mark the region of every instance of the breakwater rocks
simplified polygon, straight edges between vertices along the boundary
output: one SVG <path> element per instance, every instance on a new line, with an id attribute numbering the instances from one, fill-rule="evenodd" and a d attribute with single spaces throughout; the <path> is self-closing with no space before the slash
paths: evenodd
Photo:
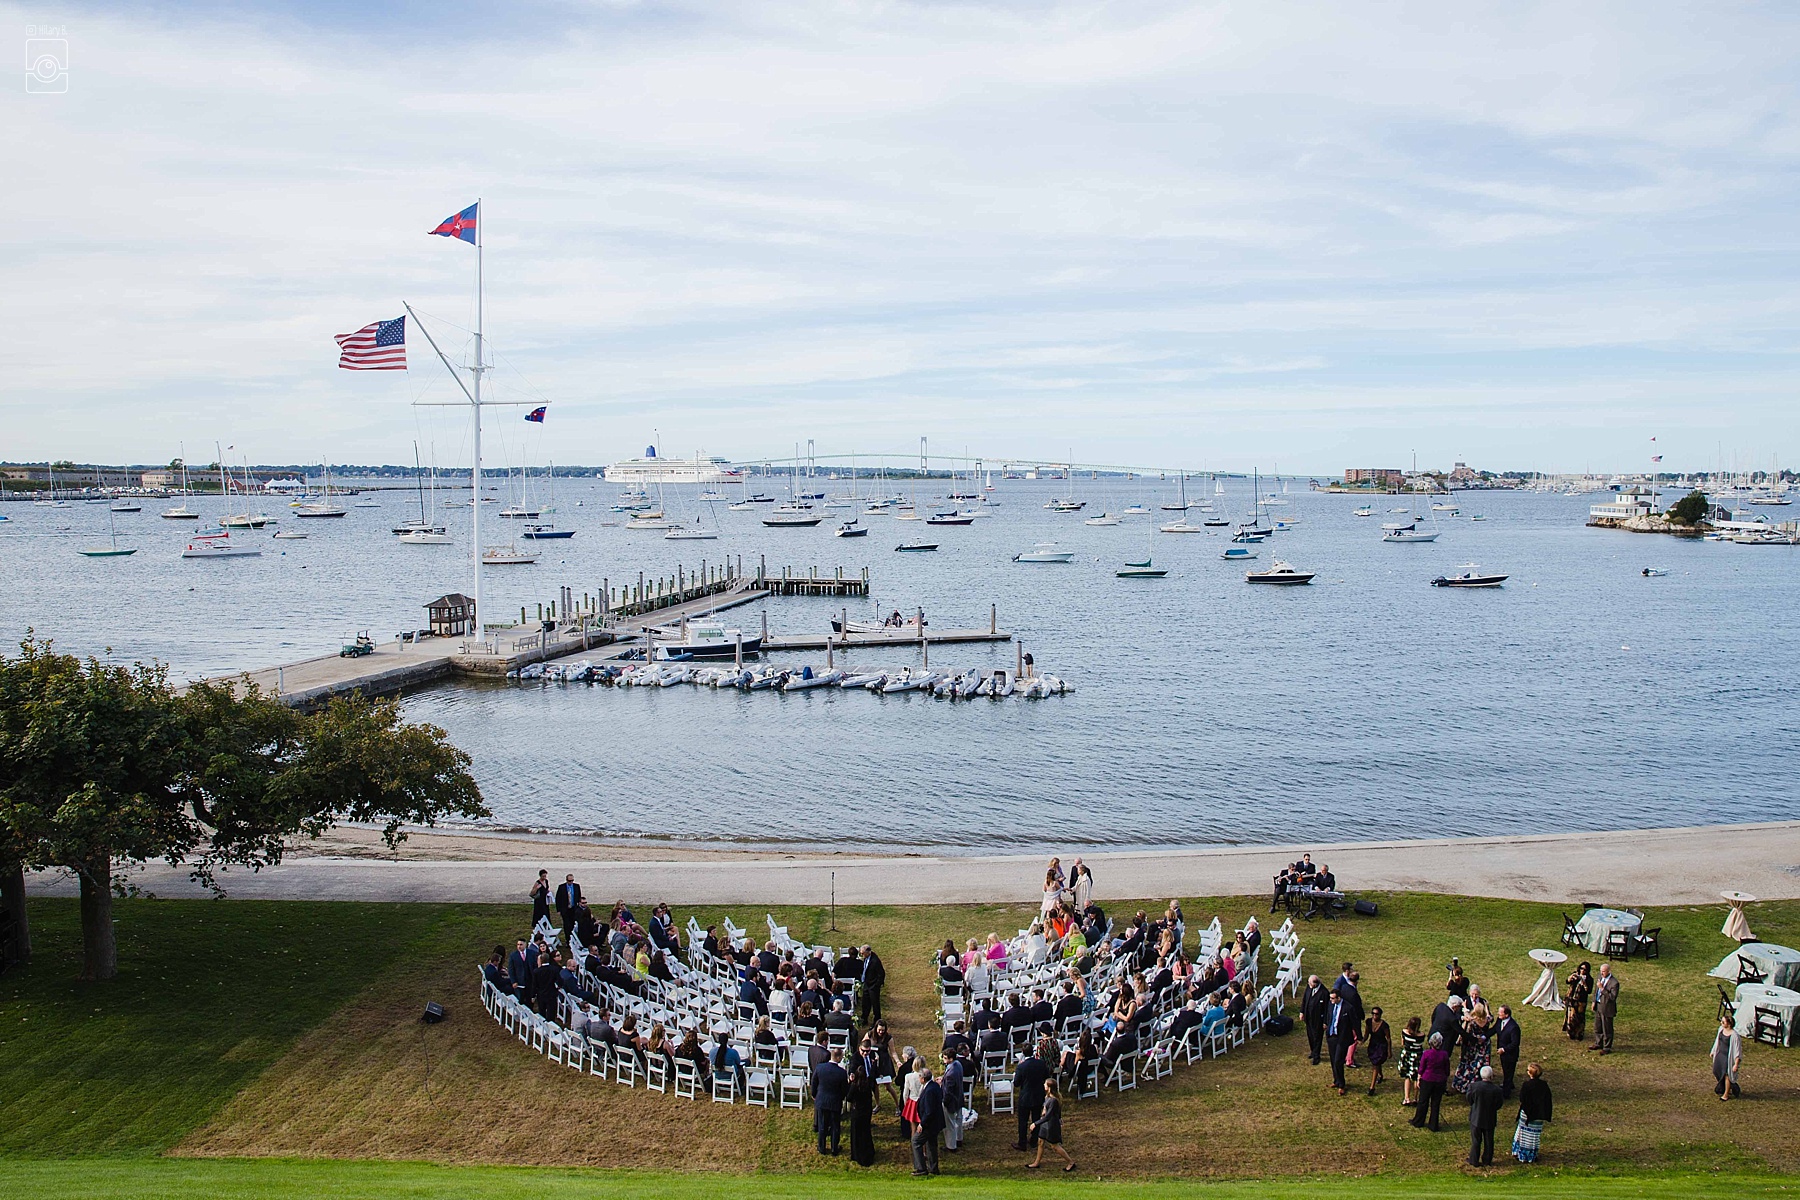
<path id="1" fill-rule="evenodd" d="M 1702 538 L 1712 527 L 1704 521 L 1694 525 L 1681 525 L 1668 520 L 1660 515 L 1647 515 L 1628 518 L 1592 517 L 1587 521 L 1588 527 L 1612 529 L 1641 533 L 1652 533 L 1692 539 Z"/>

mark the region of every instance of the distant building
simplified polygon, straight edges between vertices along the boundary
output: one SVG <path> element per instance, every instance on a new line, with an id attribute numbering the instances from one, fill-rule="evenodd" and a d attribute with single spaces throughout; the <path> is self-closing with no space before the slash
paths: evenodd
<path id="1" fill-rule="evenodd" d="M 1463 462 L 1457 461 L 1449 475 L 1449 482 L 1454 483 L 1472 483 L 1479 482 L 1482 477 L 1480 473 L 1470 468 Z"/>
<path id="2" fill-rule="evenodd" d="M 1636 518 L 1649 516 L 1654 513 L 1657 496 L 1653 490 L 1633 487 L 1621 491 L 1605 502 L 1590 506 L 1590 523 L 1608 524 L 1628 521 Z"/>
<path id="3" fill-rule="evenodd" d="M 141 487 L 141 472 L 127 468 L 76 464 L 60 465 L 52 469 L 50 464 L 38 465 L 0 466 L 0 477 L 12 481 L 54 484 L 59 489 L 84 489 L 88 488 L 129 489 Z"/>
<path id="4" fill-rule="evenodd" d="M 1344 486 L 1377 489 L 1399 489 L 1404 485 L 1405 477 L 1404 472 L 1398 469 L 1347 469 L 1344 474 Z"/>

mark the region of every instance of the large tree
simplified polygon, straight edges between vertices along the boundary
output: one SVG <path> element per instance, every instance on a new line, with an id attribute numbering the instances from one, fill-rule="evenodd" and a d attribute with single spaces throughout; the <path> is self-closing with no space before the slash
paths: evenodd
<path id="1" fill-rule="evenodd" d="M 334 700 L 319 713 L 301 714 L 251 685 L 197 684 L 177 695 L 159 666 L 121 666 L 56 654 L 48 644 L 27 639 L 17 659 L 0 660 L 0 873 L 10 905 L 26 868 L 59 867 L 72 871 L 80 882 L 85 978 L 105 979 L 117 972 L 112 926 L 113 866 L 159 858 L 189 865 L 195 877 L 217 888 L 218 871 L 236 865 L 256 869 L 279 861 L 290 838 L 316 836 L 343 819 L 381 824 L 390 845 L 400 840 L 405 823 L 431 824 L 444 815 L 487 816 L 466 757 L 436 727 L 406 724 L 392 702 L 371 702 L 360 696 Z"/>

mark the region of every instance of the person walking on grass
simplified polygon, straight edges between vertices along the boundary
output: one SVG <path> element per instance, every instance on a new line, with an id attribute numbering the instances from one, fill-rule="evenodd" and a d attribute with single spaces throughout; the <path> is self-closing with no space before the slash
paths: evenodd
<path id="1" fill-rule="evenodd" d="M 945 1125 L 945 1110 L 941 1086 L 934 1080 L 929 1066 L 921 1055 L 918 1061 L 916 1076 L 920 1082 L 917 1104 L 917 1119 L 911 1137 L 914 1176 L 939 1175 L 939 1136 Z"/>
<path id="2" fill-rule="evenodd" d="M 1713 1072 L 1715 1079 L 1715 1093 L 1722 1102 L 1741 1097 L 1738 1078 L 1742 1055 L 1742 1039 L 1735 1027 L 1731 1016 L 1722 1015 L 1711 1053 Z"/>
<path id="3" fill-rule="evenodd" d="M 1402 1107 L 1414 1107 L 1418 1104 L 1420 1059 L 1425 1047 L 1425 1037 L 1420 1016 L 1412 1016 L 1402 1031 L 1402 1041 L 1397 1070 L 1402 1080 Z"/>
<path id="4" fill-rule="evenodd" d="M 1525 1083 L 1519 1089 L 1520 1110 L 1512 1148 L 1513 1156 L 1521 1163 L 1528 1164 L 1538 1160 L 1543 1126 L 1551 1120 L 1553 1106 L 1551 1090 L 1547 1081 L 1543 1079 L 1543 1069 L 1540 1063 L 1532 1062 L 1527 1066 Z"/>
<path id="5" fill-rule="evenodd" d="M 1417 1128 L 1428 1128 L 1435 1133 L 1440 1129 L 1440 1108 L 1450 1075 L 1450 1056 L 1441 1033 L 1434 1032 L 1430 1036 L 1420 1059 L 1419 1072 L 1420 1091 L 1416 1109 L 1410 1124 Z"/>
<path id="6" fill-rule="evenodd" d="M 1045 1146 L 1049 1144 L 1064 1161 L 1063 1172 L 1072 1172 L 1075 1168 L 1075 1163 L 1062 1144 L 1061 1109 L 1054 1077 L 1044 1081 L 1041 1115 L 1032 1123 L 1031 1132 L 1036 1148 L 1036 1156 L 1027 1166 L 1033 1169 L 1041 1168 Z"/>
<path id="7" fill-rule="evenodd" d="M 1385 1021 L 1380 1006 L 1372 1007 L 1365 1025 L 1363 1041 L 1372 1070 L 1371 1082 L 1367 1094 L 1374 1097 L 1378 1086 L 1384 1079 L 1383 1067 L 1391 1055 L 1391 1030 Z"/>

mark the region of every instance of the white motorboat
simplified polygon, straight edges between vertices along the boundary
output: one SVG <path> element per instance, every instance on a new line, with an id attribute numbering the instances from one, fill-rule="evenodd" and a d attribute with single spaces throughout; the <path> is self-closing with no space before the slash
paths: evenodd
<path id="1" fill-rule="evenodd" d="M 761 520 L 766 527 L 789 528 L 815 527 L 821 523 L 823 517 L 807 508 L 796 505 L 780 505 Z"/>
<path id="2" fill-rule="evenodd" d="M 293 515 L 298 518 L 342 518 L 347 516 L 347 510 L 341 506 L 327 500 L 299 505 L 293 509 Z"/>
<path id="3" fill-rule="evenodd" d="M 481 562 L 486 565 L 527 565 L 536 564 L 542 553 L 536 550 L 522 550 L 513 545 L 491 546 L 483 550 Z"/>
<path id="4" fill-rule="evenodd" d="M 705 659 L 736 659 L 740 646 L 744 655 L 756 655 L 761 651 L 761 636 L 735 627 L 728 627 L 721 621 L 709 619 L 696 619 L 686 622 L 685 632 L 675 629 L 676 640 L 655 641 L 655 656 L 658 661 Z"/>
<path id="5" fill-rule="evenodd" d="M 1015 682 L 1011 672 L 1004 669 L 993 669 L 977 687 L 977 694 L 999 699 L 1012 695 L 1015 689 Z"/>
<path id="6" fill-rule="evenodd" d="M 1384 526 L 1383 541 L 1393 543 L 1427 543 L 1436 541 L 1440 531 L 1420 529 L 1416 521 L 1407 524 Z"/>
<path id="7" fill-rule="evenodd" d="M 719 535 L 716 530 L 697 527 L 695 528 L 675 527 L 669 529 L 664 535 L 664 540 L 716 540 Z"/>
<path id="8" fill-rule="evenodd" d="M 859 621 L 833 617 L 830 622 L 832 631 L 839 634 L 905 633 L 916 637 L 921 625 L 921 615 L 916 612 L 912 615 L 896 621 L 893 617 L 883 621 Z M 922 621 L 925 627 L 929 627 L 929 619 Z"/>
<path id="9" fill-rule="evenodd" d="M 1454 504 L 1442 502 L 1433 502 L 1431 506 L 1432 511 L 1446 513 L 1450 515 L 1459 515 L 1459 508 Z"/>
<path id="10" fill-rule="evenodd" d="M 1150 510 L 1140 503 L 1135 503 L 1122 510 L 1121 516 L 1129 517 L 1132 516 L 1146 516 L 1150 515 Z"/>
<path id="11" fill-rule="evenodd" d="M 674 523 L 665 518 L 661 513 L 653 515 L 649 514 L 639 514 L 624 523 L 624 528 L 630 530 L 666 530 L 676 527 Z"/>
<path id="12" fill-rule="evenodd" d="M 1355 509 L 1352 515 L 1359 518 L 1365 518 L 1374 516 L 1374 511 L 1372 507 L 1366 505 Z"/>
<path id="13" fill-rule="evenodd" d="M 451 544 L 453 539 L 442 527 L 410 529 L 398 535 L 399 543 L 411 545 L 438 545 Z"/>
<path id="14" fill-rule="evenodd" d="M 910 667 L 903 668 L 898 674 L 890 674 L 880 690 L 884 693 L 891 694 L 922 690 L 930 690 L 942 677 L 942 672 Z"/>
<path id="15" fill-rule="evenodd" d="M 1058 549 L 1055 542 L 1037 543 L 1032 549 L 1013 556 L 1013 561 L 1023 563 L 1070 563 L 1074 556 L 1074 552 Z"/>
<path id="16" fill-rule="evenodd" d="M 1267 571 L 1246 573 L 1246 582 L 1256 584 L 1291 585 L 1308 585 L 1315 577 L 1314 573 L 1301 572 L 1283 560 L 1275 560 Z"/>
<path id="17" fill-rule="evenodd" d="M 1121 518 L 1107 513 L 1103 512 L 1085 520 L 1084 524 L 1091 526 L 1116 526 L 1121 524 Z"/>
<path id="18" fill-rule="evenodd" d="M 1256 559 L 1258 555 L 1257 551 L 1250 549 L 1246 546 L 1240 545 L 1227 546 L 1220 557 L 1226 561 L 1244 561 Z"/>
<path id="19" fill-rule="evenodd" d="M 1483 573 L 1477 563 L 1463 564 L 1459 574 L 1451 576 L 1441 576 L 1432 580 L 1431 585 L 1435 587 L 1460 588 L 1491 588 L 1500 587 L 1509 576 Z"/>
<path id="20" fill-rule="evenodd" d="M 276 532 L 273 536 L 274 540 L 303 540 L 307 539 L 309 534 L 295 530 L 284 530 Z"/>
<path id="21" fill-rule="evenodd" d="M 1159 532 L 1179 534 L 1198 533 L 1204 533 L 1206 527 L 1188 522 L 1185 518 L 1159 525 Z"/>
<path id="22" fill-rule="evenodd" d="M 867 535 L 868 531 L 857 519 L 853 518 L 841 524 L 834 532 L 834 536 L 842 538 L 862 537 Z"/>
<path id="23" fill-rule="evenodd" d="M 1641 573 L 1644 577 L 1663 577 L 1669 574 L 1668 569 L 1649 567 L 1644 567 Z"/>
<path id="24" fill-rule="evenodd" d="M 880 690 L 888 678 L 888 671 L 875 671 L 847 674 L 836 684 L 841 690 L 847 689 Z"/>

